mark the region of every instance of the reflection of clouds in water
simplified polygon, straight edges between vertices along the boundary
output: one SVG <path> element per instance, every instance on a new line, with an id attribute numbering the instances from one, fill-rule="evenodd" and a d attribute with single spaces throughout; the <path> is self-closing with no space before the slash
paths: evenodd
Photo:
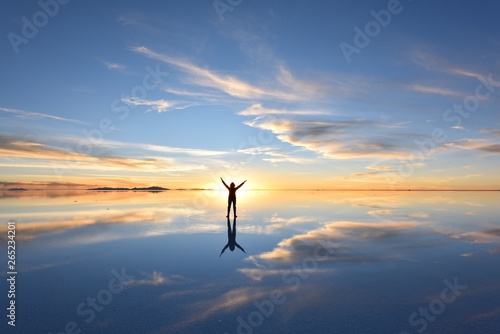
<path id="1" fill-rule="evenodd" d="M 17 240 L 28 240 L 51 239 L 51 245 L 91 244 L 123 239 L 178 234 L 213 233 L 220 233 L 226 230 L 225 220 L 221 219 L 205 220 L 204 217 L 211 217 L 202 211 L 186 207 L 174 207 L 170 208 L 154 208 L 123 210 L 96 210 L 89 212 L 81 211 L 69 213 L 65 212 L 58 212 L 52 213 L 42 221 L 23 222 L 23 219 L 19 220 L 17 226 Z M 242 219 L 238 226 L 238 232 L 248 234 L 274 234 L 278 228 L 274 225 L 249 223 Z M 2 233 L 0 237 L 0 244 L 6 243 L 6 233 Z M 5 232 L 7 226 L 1 226 Z M 196 217 L 196 219 L 190 219 L 186 217 Z M 52 240 L 59 235 L 58 240 Z M 41 218 L 37 213 L 36 219 Z"/>
<path id="2" fill-rule="evenodd" d="M 239 272 L 247 276 L 255 281 L 262 281 L 263 278 L 269 276 L 281 276 L 290 274 L 294 273 L 302 276 L 311 274 L 316 273 L 332 273 L 334 269 L 310 269 L 306 268 L 298 269 L 276 269 L 254 268 L 243 268 L 236 270 Z"/>
<path id="3" fill-rule="evenodd" d="M 217 314 L 234 312 L 235 310 L 246 307 L 252 303 L 267 299 L 275 288 L 274 286 L 263 286 L 261 287 L 255 286 L 232 289 L 214 298 L 212 293 L 205 292 L 207 295 L 199 302 L 192 303 L 188 306 L 192 313 L 183 320 L 173 325 L 166 328 L 163 328 L 161 332 L 173 331 L 180 330 L 192 324 L 200 322 Z M 285 286 L 278 289 L 284 294 L 292 292 L 294 288 Z"/>
<path id="4" fill-rule="evenodd" d="M 141 296 L 145 311 L 157 310 L 167 317 L 160 322 L 158 332 L 186 332 L 218 322 L 236 330 L 236 316 L 245 317 L 258 309 L 254 305 L 270 298 L 272 292 L 278 288 L 288 300 L 268 322 L 283 321 L 325 308 L 325 315 L 338 314 L 343 307 L 366 301 L 366 310 L 380 309 L 400 297 L 387 292 L 387 300 L 377 299 L 387 290 L 395 294 L 415 277 L 414 271 L 425 276 L 418 286 L 430 284 L 434 276 L 445 277 L 442 271 L 480 268 L 500 252 L 500 234 L 494 208 L 478 211 L 475 217 L 462 215 L 460 211 L 473 209 L 461 207 L 461 203 L 446 205 L 426 206 L 403 199 L 400 203 L 390 201 L 401 194 L 381 195 L 381 201 L 377 194 L 329 192 L 290 194 L 275 193 L 259 199 L 262 205 L 252 207 L 243 201 L 241 218 L 237 221 L 239 233 L 244 234 L 250 255 L 245 263 L 239 258 L 218 259 L 217 254 L 226 232 L 225 201 L 214 203 L 201 208 L 193 204 L 190 196 L 180 199 L 176 197 L 192 193 L 177 192 L 152 196 L 142 194 L 118 199 L 112 194 L 98 194 L 104 201 L 96 202 L 94 198 L 83 197 L 73 204 L 74 199 L 51 202 L 51 206 L 30 208 L 27 200 L 18 226 L 24 235 L 35 239 L 28 245 L 33 249 L 43 244 L 45 248 L 66 244 L 63 252 L 51 251 L 58 257 L 46 259 L 46 264 L 29 270 L 35 270 L 64 265 L 58 255 L 74 246 L 76 250 L 92 249 L 95 243 L 101 243 L 95 250 L 110 251 L 113 257 L 97 255 L 106 263 L 115 257 L 140 273 L 125 286 L 133 296 Z M 464 282 L 472 288 L 463 293 L 477 293 L 480 298 L 498 294 L 498 290 L 476 291 L 483 282 L 475 286 L 464 278 Z M 468 314 L 475 315 L 478 322 L 494 314 L 495 308 L 484 307 Z M 426 297 L 428 293 L 415 286 L 415 301 Z M 370 295 L 364 281 L 377 286 L 376 292 Z M 331 204 L 332 198 L 349 200 L 341 204 Z M 492 283 L 495 278 L 485 272 L 484 279 Z M 79 261 L 96 254 L 89 250 Z M 140 245 L 137 257 L 131 246 Z M 386 216 L 387 220 L 379 220 L 374 215 Z M 104 244 L 112 239 L 120 242 Z M 471 245 L 480 241 L 489 243 Z M 320 257 L 313 257 L 318 250 Z"/>
<path id="5" fill-rule="evenodd" d="M 328 198 L 328 202 L 335 204 L 346 204 L 350 205 L 354 207 L 366 207 L 376 209 L 390 209 L 397 205 L 401 203 L 401 199 L 394 195 L 385 193 L 381 196 L 377 193 L 366 194 L 362 191 L 360 194 L 353 196 L 352 193 L 348 193 L 347 196 L 341 196 L 329 199 Z M 379 195 L 374 198 L 374 194 Z"/>
<path id="6" fill-rule="evenodd" d="M 78 234 L 71 238 L 71 242 L 82 243 L 94 243 L 119 239 L 181 232 L 187 233 L 185 224 L 178 222 L 184 217 L 190 214 L 200 214 L 198 210 L 183 206 L 159 208 L 154 207 L 150 208 L 123 210 L 105 210 L 101 209 L 88 212 L 84 211 L 68 212 L 63 211 L 51 213 L 42 221 L 23 222 L 22 218 L 18 220 L 16 227 L 18 240 L 29 240 L 52 236 L 56 234 L 67 233 L 79 230 Z M 141 226 L 140 231 L 121 228 L 124 224 L 130 225 L 137 224 Z M 0 236 L 0 243 L 6 242 L 6 232 Z M 170 226 L 170 228 L 161 228 L 162 233 L 158 233 L 158 226 Z M 195 226 L 191 228 L 191 232 L 198 231 Z M 206 230 L 204 226 L 198 226 L 201 231 Z M 2 230 L 6 230 L 6 226 L 2 226 Z M 66 243 L 70 240 L 65 238 Z M 26 216 L 31 217 L 32 213 Z"/>
<path id="7" fill-rule="evenodd" d="M 282 240 L 272 251 L 250 256 L 246 259 L 254 264 L 257 268 L 242 268 L 237 270 L 255 281 L 259 281 L 268 276 L 286 275 L 290 270 L 290 266 L 308 259 L 316 259 L 313 261 L 332 263 L 338 262 L 349 263 L 369 263 L 392 260 L 412 260 L 411 252 L 416 248 L 426 248 L 435 246 L 442 242 L 442 235 L 431 233 L 434 237 L 429 238 L 429 234 L 421 230 L 422 224 L 414 221 L 408 221 L 396 223 L 371 223 L 347 221 L 338 221 L 327 223 L 322 227 Z M 294 271 L 304 271 L 303 274 L 326 272 L 333 270 L 327 268 L 321 269 L 301 268 L 294 268 Z"/>
<path id="8" fill-rule="evenodd" d="M 491 318 L 499 318 L 500 316 L 500 308 L 493 309 L 495 310 L 476 314 L 469 317 L 470 321 L 474 321 L 472 322 L 478 321 L 482 321 L 487 320 Z"/>
<path id="9" fill-rule="evenodd" d="M 28 265 L 20 264 L 16 269 L 17 272 L 29 272 L 34 271 L 43 270 L 56 267 L 63 266 L 71 264 L 75 262 L 75 260 L 69 260 L 67 261 L 51 262 L 47 263 L 43 263 L 36 265 Z M 6 271 L 4 272 L 0 271 L 0 275 L 6 275 Z"/>
<path id="10" fill-rule="evenodd" d="M 407 197 L 400 195 L 407 195 L 403 192 L 398 192 L 396 196 L 394 193 L 375 193 L 362 196 L 337 199 L 331 200 L 334 204 L 348 204 L 357 208 L 367 208 L 366 214 L 377 219 L 378 221 L 392 223 L 403 220 L 424 219 L 428 218 L 429 214 L 425 212 L 412 212 L 413 209 L 410 205 L 415 198 L 409 196 L 418 196 L 418 200 L 425 200 L 425 202 L 432 203 L 444 202 L 451 203 L 444 198 L 440 197 L 434 197 L 431 199 L 422 197 L 423 192 L 416 195 L 415 192 Z M 405 213 L 404 211 L 410 211 Z"/>
<path id="11" fill-rule="evenodd" d="M 463 253 L 459 255 L 462 257 L 471 257 L 475 255 L 477 253 L 475 252 L 472 252 L 468 253 Z"/>
<path id="12" fill-rule="evenodd" d="M 173 234 L 218 233 L 224 232 L 226 228 L 225 221 L 212 212 L 194 208 L 180 204 L 167 207 L 155 206 L 134 207 L 130 209 L 121 209 L 112 208 L 108 211 L 105 207 L 91 208 L 87 211 L 79 209 L 72 211 L 68 211 L 63 208 L 58 211 L 43 215 L 39 212 L 22 214 L 17 221 L 17 240 L 36 240 L 46 238 L 52 239 L 58 236 L 58 240 L 51 240 L 51 245 L 91 244 L 123 239 L 157 236 Z M 239 233 L 258 234 L 272 234 L 276 232 L 276 227 L 265 223 L 261 224 L 250 223 L 246 220 L 240 220 L 238 227 Z M 6 243 L 6 233 L 0 233 L 0 244 Z M 0 232 L 6 232 L 7 226 L 0 226 Z M 301 220 L 291 220 L 292 222 Z"/>
<path id="13" fill-rule="evenodd" d="M 257 268 L 244 268 L 237 270 L 253 280 L 260 281 L 263 277 L 287 274 L 288 269 L 282 267 L 303 261 L 308 258 L 314 258 L 321 262 L 331 262 L 368 263 L 391 260 L 411 260 L 414 256 L 414 249 L 444 246 L 446 241 L 458 241 L 478 243 L 492 243 L 499 242 L 500 234 L 500 228 L 492 228 L 471 232 L 445 230 L 427 223 L 402 219 L 398 222 L 387 222 L 372 223 L 348 221 L 340 221 L 330 222 L 319 228 L 282 240 L 273 250 L 248 257 L 247 261 L 252 262 Z M 426 213 L 417 213 L 404 218 L 426 218 Z M 499 248 L 488 250 L 489 254 L 495 254 L 500 252 Z M 477 253 L 460 253 L 461 257 L 470 257 Z M 318 257 L 318 252 L 327 255 Z M 308 270 L 306 267 L 300 270 Z"/>
<path id="14" fill-rule="evenodd" d="M 156 286 L 163 285 L 174 285 L 187 283 L 191 281 L 181 275 L 175 274 L 170 275 L 166 276 L 160 272 L 154 271 L 150 274 L 142 273 L 143 278 L 137 279 L 128 280 L 123 283 L 125 286 L 144 285 Z"/>
<path id="15" fill-rule="evenodd" d="M 218 224 L 206 223 L 202 223 L 186 224 L 182 219 L 171 224 L 155 224 L 148 229 L 144 236 L 157 236 L 169 234 L 184 234 L 207 233 L 213 233 L 220 232 L 224 231 L 224 226 Z"/>
<path id="16" fill-rule="evenodd" d="M 319 218 L 310 216 L 300 216 L 289 218 L 279 217 L 278 214 L 274 214 L 271 218 L 266 219 L 267 222 L 273 223 L 294 224 L 308 223 L 312 222 L 316 222 L 320 219 Z"/>
<path id="17" fill-rule="evenodd" d="M 337 221 L 327 223 L 321 227 L 283 240 L 271 251 L 248 257 L 247 260 L 254 264 L 255 268 L 241 268 L 236 270 L 253 280 L 257 285 L 245 288 L 234 289 L 223 294 L 218 298 L 212 298 L 196 304 L 196 313 L 178 325 L 181 327 L 211 317 L 216 314 L 228 312 L 265 299 L 269 297 L 275 285 L 269 283 L 281 278 L 282 283 L 278 283 L 278 288 L 286 295 L 299 285 L 294 286 L 285 283 L 284 277 L 297 279 L 302 276 L 302 282 L 312 275 L 333 274 L 338 269 L 299 265 L 309 258 L 324 263 L 346 262 L 353 263 L 365 263 L 400 260 L 411 260 L 415 249 L 446 245 L 442 242 L 450 239 L 448 235 L 443 235 L 424 223 L 416 221 L 404 221 L 397 223 L 377 223 L 346 221 Z M 500 229 L 490 229 L 483 232 L 496 237 L 500 236 Z M 496 314 L 494 310 L 487 313 L 479 314 L 476 319 L 481 319 Z M 310 284 L 305 284 L 301 289 L 311 288 Z M 307 292 L 317 292 L 317 297 L 321 296 L 321 292 L 313 290 Z M 423 218 L 423 214 L 414 215 Z"/>
<path id="18" fill-rule="evenodd" d="M 416 215 L 430 215 L 426 212 L 412 212 L 414 206 L 419 205 L 432 210 L 441 211 L 447 211 L 456 213 L 458 208 L 460 212 L 466 207 L 485 207 L 491 202 L 492 204 L 495 200 L 493 196 L 490 196 L 486 193 L 456 192 L 452 192 L 452 196 L 446 192 L 438 191 L 414 191 L 410 192 L 400 191 L 395 192 L 389 191 L 379 191 L 362 192 L 350 192 L 342 193 L 345 197 L 327 199 L 327 202 L 343 205 L 347 204 L 352 206 L 361 208 L 365 207 L 378 210 L 409 211 L 400 214 L 409 216 Z M 470 210 L 463 213 L 470 215 Z M 417 218 L 427 218 L 425 217 L 413 216 Z"/>
<path id="19" fill-rule="evenodd" d="M 495 243 L 500 241 L 500 228 L 493 228 L 487 230 L 468 232 L 464 233 L 452 231 L 448 232 L 451 237 L 459 239 L 464 239 L 470 242 L 475 243 Z"/>
<path id="20" fill-rule="evenodd" d="M 273 230 L 281 230 L 289 228 L 293 225 L 316 223 L 322 220 L 318 217 L 310 216 L 299 216 L 287 218 L 281 217 L 276 213 L 269 218 L 265 218 L 265 223 L 270 223 L 269 228 Z"/>

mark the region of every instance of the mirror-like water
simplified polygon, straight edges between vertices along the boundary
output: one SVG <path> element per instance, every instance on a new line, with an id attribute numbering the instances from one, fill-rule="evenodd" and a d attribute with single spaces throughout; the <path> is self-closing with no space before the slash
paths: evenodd
<path id="1" fill-rule="evenodd" d="M 495 333 L 500 326 L 500 272 L 498 268 L 500 249 L 499 192 L 351 192 L 329 191 L 247 191 L 238 194 L 238 219 L 226 218 L 226 193 L 197 191 L 133 192 L 5 192 L 0 199 L 2 225 L 0 241 L 4 250 L 4 264 L 1 269 L 2 295 L 7 294 L 7 265 L 8 221 L 16 221 L 16 329 L 18 333 L 125 333 L 461 333 Z M 1 327 L 7 326 L 4 314 Z M 8 314 L 6 302 L 1 308 Z"/>

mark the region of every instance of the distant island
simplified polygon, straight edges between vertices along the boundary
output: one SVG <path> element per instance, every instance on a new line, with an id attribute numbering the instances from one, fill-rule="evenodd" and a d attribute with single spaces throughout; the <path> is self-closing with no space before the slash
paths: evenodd
<path id="1" fill-rule="evenodd" d="M 140 187 L 128 188 L 116 187 L 118 188 L 112 187 L 106 187 L 90 188 L 86 190 L 97 191 L 142 191 L 157 192 L 170 190 L 170 189 L 157 186 L 154 186 L 150 187 Z"/>
<path id="2" fill-rule="evenodd" d="M 12 188 L 8 189 L 8 191 L 26 191 L 29 189 L 23 188 Z"/>

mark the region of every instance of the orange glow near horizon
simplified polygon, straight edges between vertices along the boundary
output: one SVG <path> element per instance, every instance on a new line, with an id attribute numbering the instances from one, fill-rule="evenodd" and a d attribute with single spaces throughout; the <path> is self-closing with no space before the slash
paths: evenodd
<path id="1" fill-rule="evenodd" d="M 245 189 L 239 189 L 238 194 L 242 194 L 245 190 L 267 190 L 282 189 L 286 190 L 303 189 L 344 190 L 453 190 L 499 190 L 500 187 L 494 184 L 488 184 L 486 178 L 482 183 L 478 177 L 475 181 L 469 180 L 461 180 L 457 182 L 410 182 L 410 180 L 404 182 L 392 184 L 384 181 L 364 183 L 360 182 L 337 181 L 317 179 L 313 180 L 309 179 L 300 179 L 296 178 L 292 180 L 284 178 L 265 182 L 266 178 L 260 179 L 250 179 L 244 186 Z M 223 193 L 227 193 L 223 185 L 215 182 L 200 182 L 192 181 L 184 182 L 173 179 L 148 179 L 142 180 L 138 178 L 133 180 L 107 179 L 106 180 L 98 179 L 82 180 L 82 178 L 65 178 L 64 181 L 50 181 L 42 182 L 38 181 L 14 182 L 4 182 L 0 189 L 7 190 L 13 188 L 22 188 L 30 190 L 83 190 L 98 187 L 128 188 L 157 186 L 172 189 L 206 189 L 217 190 Z"/>
<path id="2" fill-rule="evenodd" d="M 73 189 L 80 190 L 97 187 L 115 187 L 126 188 L 158 186 L 170 189 L 224 189 L 219 177 L 224 178 L 227 183 L 234 182 L 238 184 L 247 179 L 247 181 L 240 193 L 245 190 L 258 189 L 320 189 L 343 190 L 409 190 L 500 190 L 500 185 L 497 179 L 489 177 L 486 170 L 482 173 L 476 171 L 467 174 L 465 169 L 430 173 L 416 169 L 412 174 L 406 177 L 401 177 L 396 173 L 370 172 L 368 169 L 366 174 L 353 173 L 345 169 L 319 173 L 309 172 L 293 172 L 286 168 L 276 167 L 268 169 L 238 170 L 222 169 L 218 171 L 213 170 L 179 173 L 171 175 L 163 173 L 139 174 L 134 170 L 129 173 L 122 172 L 114 174 L 79 174 L 77 170 L 67 174 L 58 175 L 54 172 L 42 173 L 34 167 L 32 176 L 28 173 L 4 175 L 2 179 L 2 185 L 0 189 L 7 190 L 11 188 L 42 189 L 62 190 Z"/>

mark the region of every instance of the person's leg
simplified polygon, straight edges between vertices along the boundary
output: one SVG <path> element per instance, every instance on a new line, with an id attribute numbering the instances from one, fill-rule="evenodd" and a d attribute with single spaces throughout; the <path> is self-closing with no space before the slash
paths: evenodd
<path id="1" fill-rule="evenodd" d="M 233 209 L 234 217 L 237 217 L 236 212 L 236 199 L 234 199 L 233 202 Z"/>
<path id="2" fill-rule="evenodd" d="M 228 198 L 228 203 L 227 212 L 227 216 L 225 217 L 229 217 L 230 210 L 231 206 L 231 200 L 232 199 Z"/>

